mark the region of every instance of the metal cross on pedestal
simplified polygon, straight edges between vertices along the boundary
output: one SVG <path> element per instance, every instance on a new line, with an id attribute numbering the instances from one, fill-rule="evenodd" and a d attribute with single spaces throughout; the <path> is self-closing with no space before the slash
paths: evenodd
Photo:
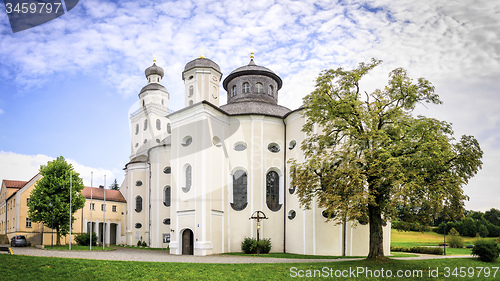
<path id="1" fill-rule="evenodd" d="M 255 211 L 249 219 L 256 219 L 257 221 L 257 241 L 259 241 L 259 235 L 260 225 L 260 221 L 264 219 L 268 219 L 265 214 L 261 211 Z"/>

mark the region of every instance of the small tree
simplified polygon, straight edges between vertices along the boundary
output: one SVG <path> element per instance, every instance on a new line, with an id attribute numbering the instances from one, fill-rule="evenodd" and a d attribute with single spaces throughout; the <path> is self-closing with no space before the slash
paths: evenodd
<path id="1" fill-rule="evenodd" d="M 36 184 L 30 195 L 30 199 L 27 204 L 28 208 L 28 214 L 32 222 L 41 222 L 47 227 L 55 229 L 57 235 L 56 244 L 60 246 L 60 237 L 69 234 L 70 204 L 70 176 L 71 178 L 72 205 L 71 212 L 71 222 L 74 222 L 73 214 L 79 209 L 83 208 L 86 200 L 80 192 L 83 188 L 83 182 L 78 173 L 75 172 L 71 164 L 67 163 L 64 157 L 60 156 L 55 160 L 47 164 L 40 167 L 40 174 L 43 176 Z"/>
<path id="2" fill-rule="evenodd" d="M 109 186 L 111 190 L 119 190 L 120 187 L 119 186 L 117 182 L 117 179 L 115 179 L 113 183 Z"/>
<path id="3" fill-rule="evenodd" d="M 450 238 L 448 242 L 451 248 L 463 248 L 463 241 L 458 231 L 454 228 L 452 228 L 449 233 L 451 237 Z"/>
<path id="4" fill-rule="evenodd" d="M 495 241 L 492 240 L 478 239 L 472 249 L 472 255 L 477 256 L 481 261 L 488 262 L 493 262 L 499 257 L 500 249 L 498 245 Z"/>
<path id="5" fill-rule="evenodd" d="M 484 237 L 488 237 L 489 233 L 487 227 L 484 225 L 480 225 L 478 229 L 478 232 L 480 236 L 484 238 Z"/>

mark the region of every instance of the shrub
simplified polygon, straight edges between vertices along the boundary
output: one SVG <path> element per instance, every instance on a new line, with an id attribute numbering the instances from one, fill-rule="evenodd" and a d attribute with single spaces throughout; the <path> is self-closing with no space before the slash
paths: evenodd
<path id="1" fill-rule="evenodd" d="M 413 247 L 409 248 L 405 247 L 391 247 L 391 251 L 398 252 L 402 252 L 417 253 L 426 254 L 443 255 L 443 250 L 442 248 L 434 247 Z"/>
<path id="2" fill-rule="evenodd" d="M 246 237 L 241 244 L 241 247 L 242 251 L 246 254 L 250 254 L 255 253 L 255 252 L 257 248 L 257 242 L 256 240 L 252 238 Z"/>
<path id="3" fill-rule="evenodd" d="M 478 239 L 472 249 L 472 255 L 477 256 L 481 261 L 488 262 L 493 262 L 499 257 L 500 249 L 498 245 L 495 241 L 491 240 Z"/>
<path id="4" fill-rule="evenodd" d="M 448 241 L 449 245 L 453 248 L 463 248 L 463 241 L 458 232 L 455 228 L 452 228 L 449 233 L 451 236 Z"/>
<path id="5" fill-rule="evenodd" d="M 137 243 L 137 245 L 138 247 L 142 245 L 142 241 L 139 240 Z"/>
<path id="6" fill-rule="evenodd" d="M 270 252 L 271 248 L 271 243 L 270 239 L 264 239 L 257 242 L 257 253 L 262 253 L 266 254 Z"/>
<path id="7" fill-rule="evenodd" d="M 78 233 L 80 234 L 75 234 L 75 238 L 74 238 L 77 244 L 81 246 L 89 246 L 90 242 L 90 233 Z M 97 236 L 95 232 L 92 232 L 92 245 L 95 246 L 97 245 Z"/>
<path id="8" fill-rule="evenodd" d="M 147 245 L 146 241 L 143 241 L 142 244 L 143 247 L 147 247 Z"/>

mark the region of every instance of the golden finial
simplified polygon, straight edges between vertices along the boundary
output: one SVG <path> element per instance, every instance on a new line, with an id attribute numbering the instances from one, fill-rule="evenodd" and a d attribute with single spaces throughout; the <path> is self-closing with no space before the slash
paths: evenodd
<path id="1" fill-rule="evenodd" d="M 254 52 L 251 52 L 250 58 L 253 59 L 254 59 Z"/>
<path id="2" fill-rule="evenodd" d="M 205 57 L 203 53 L 204 52 L 202 48 L 200 58 L 203 59 L 205 59 Z"/>
<path id="3" fill-rule="evenodd" d="M 153 60 L 154 64 L 156 61 L 156 55 L 153 54 L 154 59 Z"/>

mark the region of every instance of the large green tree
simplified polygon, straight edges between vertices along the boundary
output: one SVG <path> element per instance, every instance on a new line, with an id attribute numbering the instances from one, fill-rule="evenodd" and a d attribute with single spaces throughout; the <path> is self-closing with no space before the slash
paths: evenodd
<path id="1" fill-rule="evenodd" d="M 62 156 L 61 156 L 45 165 L 40 166 L 40 173 L 42 177 L 36 184 L 30 195 L 30 199 L 28 203 L 28 213 L 32 222 L 40 222 L 48 227 L 56 230 L 57 236 L 56 244 L 60 246 L 60 237 L 69 234 L 70 204 L 70 176 L 71 178 L 72 201 L 71 212 L 71 221 L 74 222 L 73 214 L 79 209 L 83 208 L 85 203 L 85 199 L 80 191 L 84 188 L 83 182 L 70 163 L 69 165 Z"/>
<path id="2" fill-rule="evenodd" d="M 481 158 L 483 154 L 475 137 L 463 135 L 458 141 L 454 139 L 451 124 L 431 118 L 411 115 L 417 104 L 424 103 L 441 104 L 439 98 L 430 82 L 422 78 L 414 82 L 401 67 L 390 72 L 388 84 L 383 90 L 376 90 L 370 94 L 361 91 L 359 80 L 382 61 L 373 59 L 370 63 L 361 63 L 354 70 L 334 69 L 322 71 L 317 79 L 315 90 L 304 98 L 304 114 L 306 122 L 303 127 L 306 137 L 301 146 L 305 155 L 304 161 L 291 160 L 292 185 L 296 185 L 300 203 L 308 209 L 315 197 L 319 207 L 325 208 L 328 213 L 335 214 L 338 221 L 369 222 L 370 243 L 368 258 L 376 259 L 383 258 L 383 223 L 395 217 L 402 206 L 413 209 L 415 219 L 427 224 L 434 215 L 445 212 L 449 217 L 460 217 L 463 213 L 464 200 L 468 199 L 461 189 L 482 166 Z"/>

